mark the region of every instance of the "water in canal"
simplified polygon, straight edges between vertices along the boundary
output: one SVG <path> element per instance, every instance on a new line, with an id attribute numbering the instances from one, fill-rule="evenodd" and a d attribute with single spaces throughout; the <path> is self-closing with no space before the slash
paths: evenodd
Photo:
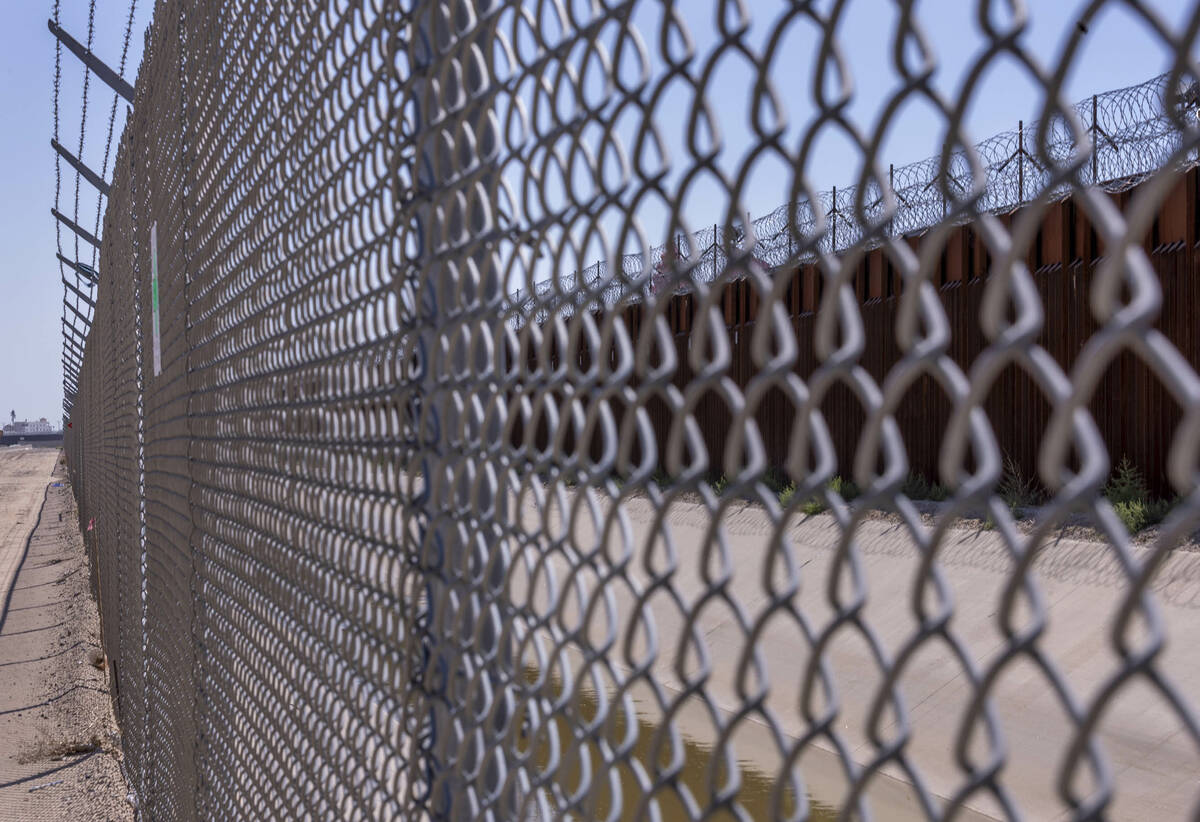
<path id="1" fill-rule="evenodd" d="M 560 761 L 548 789 L 560 798 L 549 801 L 551 810 L 561 807 L 562 798 L 580 790 L 583 766 L 591 773 L 587 784 L 603 783 L 606 787 L 592 792 L 585 805 L 574 815 L 556 818 L 579 819 L 608 819 L 616 797 L 620 801 L 620 822 L 653 819 L 642 804 L 646 791 L 630 763 L 622 763 L 613 769 L 614 773 L 598 772 L 604 767 L 598 744 L 600 739 L 612 744 L 627 736 L 627 715 L 611 700 L 607 700 L 608 712 L 619 718 L 593 731 L 573 753 L 570 749 L 570 728 L 594 721 L 601 707 L 593 692 L 580 688 L 571 709 L 576 721 L 568 722 L 559 712 L 548 723 L 544 718 L 532 724 L 544 730 L 534 732 L 522 754 L 530 754 L 529 775 L 534 778 L 550 769 L 553 756 L 548 727 L 551 723 L 558 738 Z M 678 735 L 682 761 L 676 780 L 663 784 L 653 793 L 662 822 L 682 822 L 696 818 L 687 810 L 684 795 L 701 804 L 700 813 L 718 791 L 711 786 L 730 784 L 723 761 L 713 770 L 714 740 L 695 739 L 680 731 Z M 740 785 L 733 802 L 739 813 L 723 807 L 704 818 L 724 822 L 739 820 L 773 820 L 780 817 L 772 811 L 776 788 L 775 773 L 765 773 L 750 762 L 740 758 L 736 763 Z M 646 718 L 647 711 L 640 703 L 636 712 L 638 726 L 628 761 L 638 763 L 645 779 L 653 779 L 656 743 L 662 772 L 669 768 L 673 747 L 665 740 L 658 740 L 659 725 Z M 837 817 L 834 809 L 808 796 L 810 821 L 830 822 Z M 781 798 L 784 819 L 796 812 L 794 789 L 785 785 Z M 556 679 L 543 685 L 542 693 L 557 700 L 561 687 Z M 545 817 L 530 806 L 526 814 L 527 822 L 542 821 Z M 537 669 L 526 669 L 526 682 L 536 683 Z"/>

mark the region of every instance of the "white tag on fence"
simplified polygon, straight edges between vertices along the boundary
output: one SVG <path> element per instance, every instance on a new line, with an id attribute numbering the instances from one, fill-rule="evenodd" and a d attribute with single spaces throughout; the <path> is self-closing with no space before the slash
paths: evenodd
<path id="1" fill-rule="evenodd" d="M 153 375 L 158 376 L 161 372 L 161 355 L 158 272 L 157 259 L 157 225 L 156 221 L 152 223 L 150 235 L 151 275 L 152 325 Z"/>

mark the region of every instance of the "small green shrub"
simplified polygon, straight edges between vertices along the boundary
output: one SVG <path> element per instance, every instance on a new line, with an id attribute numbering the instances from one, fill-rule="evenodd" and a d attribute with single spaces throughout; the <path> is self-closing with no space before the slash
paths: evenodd
<path id="1" fill-rule="evenodd" d="M 847 502 L 857 498 L 860 494 L 860 490 L 854 482 L 839 476 L 835 476 L 828 482 L 828 488 L 836 493 Z M 824 498 L 818 494 L 801 503 L 799 507 L 802 512 L 807 515 L 813 515 L 825 511 L 828 507 Z M 795 499 L 797 489 L 794 483 L 789 482 L 785 487 L 778 491 L 780 504 L 785 507 Z"/>
<path id="2" fill-rule="evenodd" d="M 780 494 L 792 484 L 785 471 L 777 467 L 772 467 L 765 470 L 762 480 L 763 484 L 771 491 L 776 494 Z"/>
<path id="3" fill-rule="evenodd" d="M 1038 505 L 1043 501 L 1044 496 L 1035 478 L 1024 476 L 1018 463 L 1012 457 L 1005 457 L 1003 474 L 996 491 L 1016 517 L 1021 509 Z"/>
<path id="4" fill-rule="evenodd" d="M 910 499 L 917 500 L 921 500 L 929 498 L 930 486 L 928 482 L 922 474 L 913 472 L 908 474 L 901 487 L 901 492 Z"/>
<path id="5" fill-rule="evenodd" d="M 1148 524 L 1146 508 L 1145 504 L 1139 499 L 1116 502 L 1113 506 L 1114 511 L 1124 524 L 1129 534 L 1135 534 Z"/>
<path id="6" fill-rule="evenodd" d="M 1149 496 L 1148 488 L 1139 470 L 1131 462 L 1128 458 L 1122 458 L 1116 470 L 1105 487 L 1104 494 L 1112 504 L 1145 501 Z"/>
<path id="7" fill-rule="evenodd" d="M 800 508 L 803 513 L 810 516 L 821 513 L 827 509 L 824 500 L 819 497 L 814 497 L 801 504 Z"/>
<path id="8" fill-rule="evenodd" d="M 794 497 L 796 489 L 794 483 L 791 483 L 781 490 L 778 493 L 779 502 L 782 507 L 786 507 L 793 497 Z"/>
<path id="9" fill-rule="evenodd" d="M 829 487 L 846 501 L 850 501 L 857 498 L 860 494 L 860 489 L 852 480 L 836 475 L 829 481 Z"/>
<path id="10" fill-rule="evenodd" d="M 1142 474 L 1127 458 L 1123 458 L 1104 489 L 1104 494 L 1130 534 L 1134 534 L 1144 528 L 1162 522 L 1173 506 L 1175 502 L 1152 497 Z"/>
<path id="11" fill-rule="evenodd" d="M 714 494 L 718 496 L 722 495 L 729 483 L 728 478 L 723 474 L 711 482 L 711 487 Z"/>
<path id="12" fill-rule="evenodd" d="M 1174 506 L 1175 502 L 1161 499 L 1154 499 L 1147 502 L 1145 505 L 1147 525 L 1154 525 L 1160 523 L 1167 515 Z"/>
<path id="13" fill-rule="evenodd" d="M 908 475 L 901 487 L 901 491 L 911 500 L 922 500 L 945 501 L 950 495 L 949 489 L 937 482 L 929 482 L 922 474 L 914 472 Z"/>

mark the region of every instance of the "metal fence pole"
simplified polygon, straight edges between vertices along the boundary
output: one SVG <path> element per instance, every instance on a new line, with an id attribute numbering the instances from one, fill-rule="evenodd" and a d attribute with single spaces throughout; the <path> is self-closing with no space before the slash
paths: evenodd
<path id="1" fill-rule="evenodd" d="M 437 164 L 429 123 L 438 119 L 433 99 L 436 87 L 428 82 L 434 71 L 436 34 L 433 16 L 441 8 L 438 0 L 417 5 L 416 24 L 409 42 L 409 64 L 413 73 L 414 123 L 418 141 L 414 179 L 417 186 L 416 232 L 419 258 L 411 261 L 422 279 L 417 283 L 420 351 L 418 439 L 425 506 L 419 517 L 418 565 L 424 581 L 423 603 L 416 627 L 420 637 L 422 667 L 417 670 L 415 689 L 425 695 L 428 727 L 420 740 L 429 812 L 436 818 L 447 817 L 453 793 L 446 779 L 453 755 L 450 705 L 447 692 L 453 651 L 444 645 L 446 615 L 442 609 L 447 597 L 443 536 L 431 525 L 443 500 L 438 441 L 425 443 L 427 425 L 440 434 L 440 410 L 436 406 L 437 380 L 435 367 L 441 321 L 438 282 L 429 265 L 430 248 L 437 233 L 437 210 L 429 203 L 438 182 L 434 175 Z"/>
<path id="2" fill-rule="evenodd" d="M 889 163 L 889 189 L 895 197 L 894 180 L 894 164 Z M 894 236 L 894 227 L 895 211 L 899 209 L 894 209 L 891 217 L 889 217 L 888 226 L 888 236 Z"/>
<path id="3" fill-rule="evenodd" d="M 489 87 L 493 70 L 489 49 L 483 62 L 472 61 L 471 41 L 487 41 L 489 0 L 471 3 L 470 27 L 463 26 L 462 9 L 446 0 L 431 0 L 417 6 L 416 33 L 410 44 L 418 138 L 417 199 L 420 335 L 421 463 L 427 490 L 420 542 L 421 566 L 425 575 L 424 614 L 420 620 L 425 670 L 421 672 L 428 706 L 428 737 L 424 771 L 429 785 L 428 810 L 434 818 L 461 819 L 478 809 L 477 787 L 494 792 L 502 776 L 494 767 L 480 776 L 478 751 L 470 744 L 470 719 L 477 706 L 470 703 L 471 683 L 487 677 L 494 695 L 503 689 L 505 677 L 497 670 L 507 658 L 498 648 L 502 628 L 467 576 L 472 568 L 489 568 L 488 581 L 496 588 L 505 577 L 505 564 L 489 554 L 500 547 L 494 542 L 495 513 L 489 521 L 476 513 L 491 510 L 497 489 L 488 482 L 475 483 L 473 499 L 466 500 L 465 477 L 482 468 L 477 457 L 464 451 L 463 432 L 482 423 L 463 396 L 472 386 L 455 386 L 457 376 L 482 365 L 468 360 L 468 349 L 460 335 L 485 333 L 486 319 L 475 325 L 465 312 L 472 293 L 486 305 L 496 305 L 504 290 L 498 276 L 488 278 L 490 248 L 472 239 L 456 248 L 457 237 L 474 237 L 479 230 L 463 212 L 438 207 L 445 199 L 491 188 L 491 172 L 483 167 L 490 126 L 486 93 L 481 100 L 472 93 Z M 458 138 L 465 124 L 474 137 L 468 154 Z M 502 706 L 493 706 L 492 722 L 503 725 L 506 719 Z M 452 145 L 453 167 L 438 150 Z M 470 260 L 481 281 L 472 281 Z M 467 95 L 475 101 L 458 107 Z M 471 76 L 479 68 L 486 76 Z"/>
<path id="4" fill-rule="evenodd" d="M 837 187 L 833 185 L 832 190 L 832 199 L 831 216 L 832 220 L 831 243 L 831 253 L 836 253 L 837 249 L 837 218 L 838 214 Z"/>
<path id="5" fill-rule="evenodd" d="M 1024 204 L 1024 151 L 1023 128 L 1023 120 L 1020 120 L 1018 126 L 1018 146 L 1017 150 L 1018 168 L 1018 198 L 1017 205 Z"/>

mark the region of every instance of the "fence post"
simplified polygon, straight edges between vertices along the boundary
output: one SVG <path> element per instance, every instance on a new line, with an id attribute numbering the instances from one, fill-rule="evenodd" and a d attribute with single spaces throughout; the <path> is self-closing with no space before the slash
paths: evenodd
<path id="1" fill-rule="evenodd" d="M 831 253 L 836 253 L 837 249 L 837 217 L 838 213 L 837 192 L 836 185 L 832 187 L 832 205 L 830 214 L 832 219 L 831 248 Z"/>
<path id="2" fill-rule="evenodd" d="M 417 377 L 419 409 L 417 415 L 419 462 L 426 488 L 417 500 L 418 544 L 413 548 L 423 585 L 423 596 L 413 628 L 419 643 L 419 662 L 412 685 L 425 699 L 427 734 L 420 735 L 416 779 L 426 778 L 426 811 L 435 818 L 449 818 L 454 792 L 447 781 L 454 755 L 452 717 L 449 704 L 450 678 L 454 665 L 446 633 L 455 620 L 442 611 L 448 600 L 446 553 L 448 549 L 437 529 L 437 509 L 443 504 L 444 484 L 441 477 L 440 435 L 445 429 L 437 403 L 437 378 L 435 370 L 439 345 L 438 332 L 444 321 L 436 274 L 430 264 L 438 212 L 430 200 L 438 186 L 435 132 L 428 124 L 439 119 L 434 100 L 438 88 L 427 80 L 434 73 L 436 57 L 434 13 L 439 12 L 440 0 L 417 5 L 416 20 L 409 42 L 412 98 L 418 149 L 413 177 L 417 189 L 414 225 L 417 237 L 417 259 L 408 261 L 419 273 L 416 296 L 420 359 Z M 430 422 L 439 439 L 427 443 L 426 427 Z"/>
<path id="3" fill-rule="evenodd" d="M 1092 148 L 1091 146 L 1092 154 L 1091 161 L 1092 177 L 1091 182 L 1093 186 L 1097 186 L 1098 176 L 1098 149 L 1099 151 L 1098 114 L 1097 95 L 1092 94 L 1092 122 L 1091 126 Z"/>
<path id="4" fill-rule="evenodd" d="M 484 48 L 486 64 L 473 63 L 469 69 L 482 68 L 486 77 L 475 77 L 466 69 L 449 71 L 445 63 L 463 61 L 456 43 L 485 37 L 492 0 L 468 0 L 475 12 L 471 29 L 447 27 L 437 20 L 457 20 L 453 0 L 424 0 L 418 3 L 408 44 L 416 138 L 413 221 L 418 238 L 417 258 L 399 261 L 416 274 L 419 349 L 417 447 L 425 488 L 418 501 L 416 559 L 425 598 L 413 627 L 419 643 L 419 665 L 412 688 L 423 695 L 427 734 L 422 735 L 413 779 L 428 779 L 425 811 L 434 819 L 471 818 L 475 812 L 472 774 L 481 768 L 472 725 L 481 695 L 471 693 L 471 682 L 487 678 L 492 703 L 483 733 L 487 743 L 494 742 L 495 728 L 507 726 L 504 667 L 511 666 L 511 653 L 502 648 L 503 620 L 512 617 L 500 601 L 489 608 L 472 576 L 486 568 L 487 588 L 497 590 L 507 575 L 507 561 L 493 527 L 503 518 L 492 501 L 504 493 L 502 479 L 476 482 L 472 501 L 463 499 L 463 477 L 476 471 L 486 476 L 486 458 L 470 452 L 465 432 L 479 428 L 481 438 L 500 437 L 499 431 L 483 430 L 484 418 L 463 398 L 455 380 L 469 368 L 480 368 L 477 379 L 487 379 L 488 364 L 467 361 L 471 351 L 454 335 L 498 334 L 495 308 L 505 289 L 489 259 L 494 252 L 477 239 L 482 233 L 466 213 L 438 207 L 446 197 L 490 189 L 491 177 L 460 173 L 486 161 L 480 155 L 488 144 L 490 97 L 480 100 L 479 88 L 490 87 L 494 71 L 492 50 Z M 497 791 L 505 774 L 493 757 L 482 777 L 486 793 Z M 475 136 L 469 157 L 454 139 L 465 121 Z M 438 148 L 452 144 L 455 168 L 448 168 Z M 468 315 L 473 294 L 486 306 L 478 318 Z M 468 261 L 475 263 L 479 281 L 463 284 L 473 273 Z M 472 97 L 464 112 L 461 100 Z"/>
<path id="5" fill-rule="evenodd" d="M 788 259 L 789 264 L 794 263 L 796 255 L 795 238 L 797 231 L 797 224 L 799 221 L 799 208 L 798 204 L 795 206 L 793 218 L 793 207 L 790 203 L 785 218 L 787 225 Z"/>
<path id="6" fill-rule="evenodd" d="M 889 162 L 889 188 L 895 198 L 894 179 L 894 164 Z M 894 223 L 895 211 L 898 210 L 898 202 L 897 205 L 897 209 L 894 210 L 892 216 L 889 217 L 888 228 L 888 236 L 894 236 Z"/>
<path id="7" fill-rule="evenodd" d="M 713 238 L 711 258 L 712 258 L 712 270 L 711 279 L 715 282 L 719 276 L 718 272 L 722 271 L 728 260 L 728 255 L 725 248 L 724 238 L 719 238 L 718 229 L 718 224 L 714 222 L 713 229 Z M 725 254 L 724 262 L 721 261 L 721 254 Z"/>
<path id="8" fill-rule="evenodd" d="M 1018 184 L 1019 188 L 1018 195 L 1018 206 L 1024 204 L 1024 152 L 1023 129 L 1023 120 L 1019 120 L 1018 129 L 1018 147 L 1017 151 L 1018 167 Z"/>

